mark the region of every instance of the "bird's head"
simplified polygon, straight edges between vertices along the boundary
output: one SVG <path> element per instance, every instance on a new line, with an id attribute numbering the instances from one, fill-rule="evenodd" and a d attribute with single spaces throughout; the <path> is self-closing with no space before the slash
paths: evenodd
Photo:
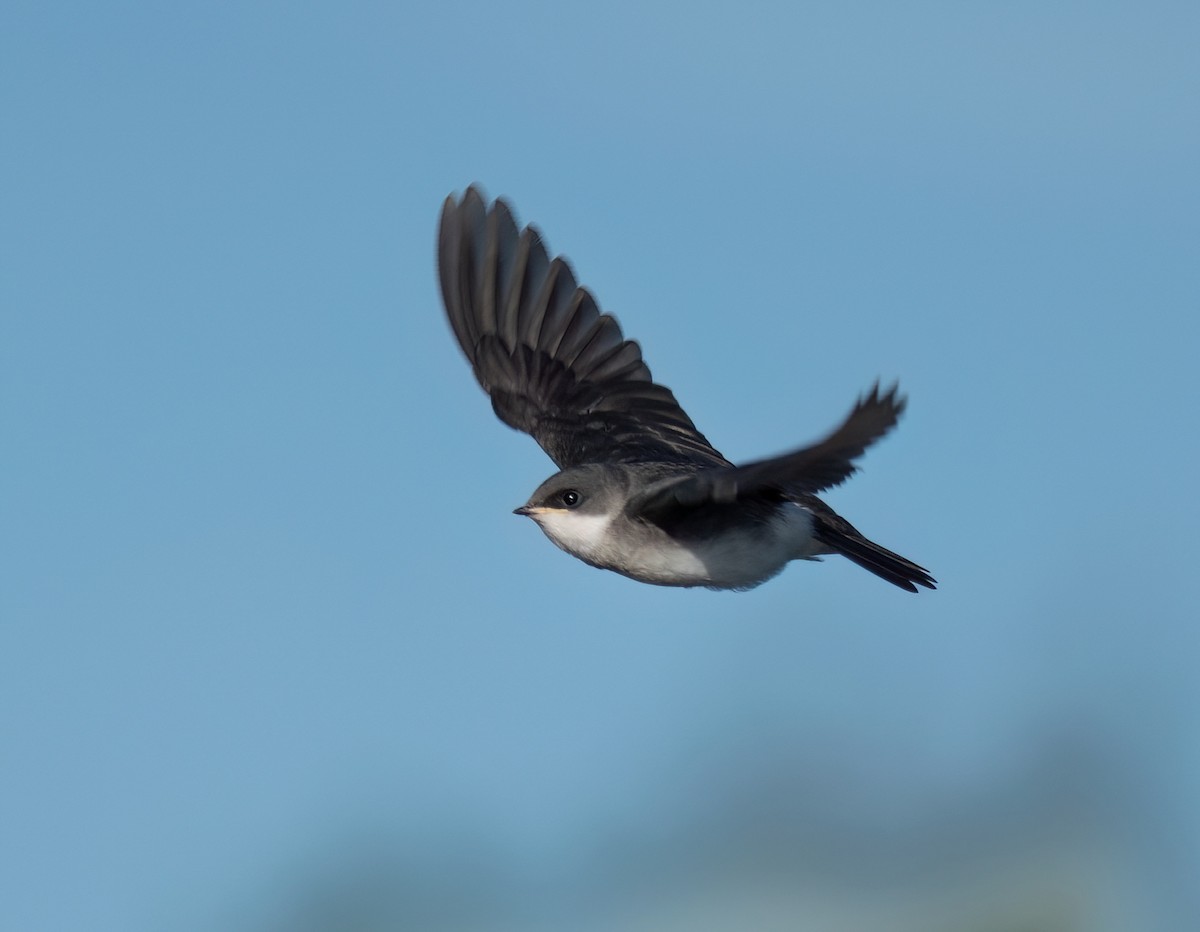
<path id="1" fill-rule="evenodd" d="M 525 505 L 515 509 L 514 513 L 532 518 L 555 544 L 564 550 L 584 559 L 598 559 L 605 546 L 608 529 L 624 508 L 626 484 L 619 470 L 599 464 L 588 464 L 567 469 L 549 478 L 538 487 Z"/>

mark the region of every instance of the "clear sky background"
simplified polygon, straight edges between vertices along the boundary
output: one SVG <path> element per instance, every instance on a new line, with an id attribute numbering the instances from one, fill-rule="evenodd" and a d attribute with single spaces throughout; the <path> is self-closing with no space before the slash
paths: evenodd
<path id="1" fill-rule="evenodd" d="M 333 928 L 341 911 L 370 901 L 380 927 L 423 902 L 428 930 L 468 902 L 518 928 L 618 927 L 610 909 L 630 887 L 597 864 L 738 873 L 720 858 L 751 824 L 820 825 L 871 850 L 985 852 L 1033 863 L 1054 845 L 1107 851 L 1133 929 L 1176 928 L 1200 867 L 1196 567 L 1200 262 L 1200 10 L 1195 3 L 795 4 L 28 3 L 8 0 L 0 27 L 0 929 Z M 931 568 L 940 591 L 908 596 L 842 560 L 797 565 L 750 594 L 666 590 L 640 585 L 569 559 L 511 511 L 554 468 L 534 443 L 497 423 L 445 325 L 435 284 L 434 233 L 442 198 L 476 180 L 541 227 L 719 449 L 735 460 L 780 452 L 829 430 L 876 378 L 899 379 L 911 402 L 903 422 L 828 500 L 869 536 Z M 1048 812 L 1066 826 L 1049 841 L 992 827 L 1046 824 Z M 791 866 L 812 832 L 795 830 L 771 858 Z M 853 856 L 838 889 L 874 882 Z"/>

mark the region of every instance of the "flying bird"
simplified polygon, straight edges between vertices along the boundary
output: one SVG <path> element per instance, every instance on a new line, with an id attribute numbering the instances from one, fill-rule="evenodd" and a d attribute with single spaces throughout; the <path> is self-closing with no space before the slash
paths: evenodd
<path id="1" fill-rule="evenodd" d="M 655 585 L 747 590 L 778 574 L 788 562 L 839 554 L 902 589 L 937 588 L 927 569 L 867 539 L 816 495 L 848 479 L 865 450 L 894 427 L 906 404 L 896 385 L 883 391 L 878 384 L 859 399 L 841 425 L 819 442 L 783 455 L 738 466 L 728 460 L 700 433 L 668 388 L 654 381 L 636 342 L 625 339 L 615 318 L 602 312 L 561 255 L 551 259 L 539 232 L 531 226 L 520 229 L 504 199 L 488 205 L 482 192 L 472 185 L 459 201 L 451 194 L 442 208 L 438 241 L 438 270 L 445 311 L 458 342 L 501 422 L 532 436 L 559 468 L 515 513 L 532 518 L 555 545 L 588 564 Z"/>

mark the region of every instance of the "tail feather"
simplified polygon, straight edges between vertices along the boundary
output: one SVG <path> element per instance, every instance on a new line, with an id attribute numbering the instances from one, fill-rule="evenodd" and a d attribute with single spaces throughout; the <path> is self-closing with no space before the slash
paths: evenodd
<path id="1" fill-rule="evenodd" d="M 936 590 L 936 581 L 925 568 L 867 539 L 840 517 L 828 517 L 821 515 L 815 523 L 814 531 L 816 538 L 832 550 L 894 585 L 911 592 L 918 592 L 917 585 Z"/>

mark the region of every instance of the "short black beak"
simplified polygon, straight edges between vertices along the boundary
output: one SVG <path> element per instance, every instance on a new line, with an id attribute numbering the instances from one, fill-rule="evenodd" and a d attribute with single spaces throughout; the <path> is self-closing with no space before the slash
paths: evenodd
<path id="1" fill-rule="evenodd" d="M 528 505 L 523 505 L 513 510 L 513 514 L 524 516 L 530 516 L 531 510 Z"/>

